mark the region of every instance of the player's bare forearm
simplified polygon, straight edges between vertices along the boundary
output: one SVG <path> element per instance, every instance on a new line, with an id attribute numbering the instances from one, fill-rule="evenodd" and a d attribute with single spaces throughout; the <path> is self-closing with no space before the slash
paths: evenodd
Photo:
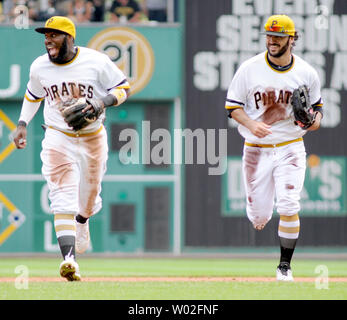
<path id="1" fill-rule="evenodd" d="M 253 135 L 257 136 L 258 138 L 262 138 L 272 133 L 270 129 L 271 127 L 265 123 L 263 122 L 253 120 L 248 116 L 244 110 L 240 108 L 241 109 L 237 109 L 232 112 L 232 118 L 239 123 L 247 128 L 251 131 Z"/>
<path id="2" fill-rule="evenodd" d="M 310 127 L 306 130 L 310 131 L 314 131 L 320 128 L 321 118 L 322 120 L 322 114 L 319 112 L 317 112 L 316 115 L 315 120 L 311 127 Z"/>

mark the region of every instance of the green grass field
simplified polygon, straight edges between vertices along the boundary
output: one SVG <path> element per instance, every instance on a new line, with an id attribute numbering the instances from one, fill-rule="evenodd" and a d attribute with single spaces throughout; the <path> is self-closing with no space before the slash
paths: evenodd
<path id="1" fill-rule="evenodd" d="M 0 300 L 90 300 L 212 300 L 347 300 L 347 282 L 334 282 L 333 278 L 342 277 L 347 278 L 347 261 L 341 260 L 295 260 L 292 264 L 294 278 L 304 277 L 315 278 L 309 282 L 280 283 L 273 281 L 169 281 L 107 281 L 103 280 L 78 282 L 56 281 L 59 275 L 58 270 L 60 262 L 60 258 L 0 258 Z M 277 260 L 273 259 L 210 259 L 186 258 L 170 259 L 148 258 L 80 258 L 78 262 L 81 270 L 82 279 L 98 277 L 263 277 L 274 277 Z M 329 279 L 328 288 L 319 289 L 316 285 L 316 280 L 321 274 L 316 273 L 318 266 L 323 266 L 328 272 Z M 28 288 L 16 288 L 16 278 L 24 275 L 22 268 L 19 273 L 15 272 L 17 266 L 24 266 L 28 273 L 29 279 Z M 29 281 L 35 277 L 47 278 L 44 281 Z M 6 278 L 13 278 L 13 280 L 1 281 Z M 50 278 L 55 281 L 46 281 Z"/>

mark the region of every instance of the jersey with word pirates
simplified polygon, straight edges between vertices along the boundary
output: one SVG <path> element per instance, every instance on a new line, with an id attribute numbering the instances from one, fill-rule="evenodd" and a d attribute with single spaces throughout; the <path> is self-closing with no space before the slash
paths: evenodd
<path id="1" fill-rule="evenodd" d="M 44 110 L 44 120 L 46 125 L 65 131 L 71 132 L 72 130 L 64 120 L 58 108 L 59 103 L 75 98 L 84 97 L 88 100 L 94 98 L 101 98 L 107 95 L 109 91 L 114 88 L 129 88 L 129 85 L 124 74 L 110 59 L 106 54 L 84 47 L 77 47 L 77 54 L 71 61 L 65 64 L 58 64 L 54 63 L 49 60 L 48 54 L 43 55 L 34 60 L 30 68 L 30 77 L 25 95 L 26 99 L 32 102 L 37 102 L 45 99 Z M 96 122 L 92 123 L 80 131 L 91 132 L 97 130 L 105 118 L 105 111 Z"/>
<path id="2" fill-rule="evenodd" d="M 321 107 L 322 103 L 320 89 L 320 81 L 317 73 L 309 64 L 299 57 L 293 54 L 293 58 L 291 66 L 286 70 L 280 71 L 268 62 L 267 51 L 257 55 L 242 63 L 234 76 L 228 89 L 225 107 L 228 110 L 243 108 L 246 114 L 252 119 L 257 121 L 261 121 L 271 126 L 270 130 L 272 133 L 263 138 L 259 138 L 254 135 L 244 126 L 239 124 L 238 129 L 240 134 L 244 137 L 247 142 L 258 144 L 275 144 L 292 140 L 302 137 L 307 132 L 294 123 L 294 119 L 291 102 L 291 97 L 294 89 L 302 85 L 306 85 L 309 89 L 310 102 L 315 107 Z"/>

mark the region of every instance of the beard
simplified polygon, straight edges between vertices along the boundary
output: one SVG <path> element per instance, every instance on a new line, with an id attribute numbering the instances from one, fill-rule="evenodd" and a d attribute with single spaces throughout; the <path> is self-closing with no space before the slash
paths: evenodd
<path id="1" fill-rule="evenodd" d="M 288 36 L 288 40 L 286 44 L 281 48 L 279 52 L 275 54 L 271 54 L 269 48 L 269 47 L 267 44 L 268 54 L 271 56 L 275 58 L 279 58 L 280 57 L 288 50 L 289 44 L 289 38 Z"/>
<path id="2" fill-rule="evenodd" d="M 51 61 L 55 63 L 61 64 L 66 62 L 66 57 L 68 52 L 67 41 L 67 37 L 65 37 L 62 44 L 61 48 L 59 49 L 59 53 L 57 57 L 55 58 L 52 57 L 48 51 L 48 55 L 50 60 Z"/>

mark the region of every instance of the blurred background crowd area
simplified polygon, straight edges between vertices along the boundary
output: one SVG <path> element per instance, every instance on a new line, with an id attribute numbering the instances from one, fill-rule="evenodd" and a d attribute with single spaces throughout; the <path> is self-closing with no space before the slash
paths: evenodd
<path id="1" fill-rule="evenodd" d="M 0 23 L 11 23 L 20 15 L 24 15 L 29 19 L 29 23 L 45 21 L 49 18 L 56 15 L 66 16 L 72 19 L 76 24 L 80 24 L 94 22 L 109 22 L 120 23 L 125 22 L 130 23 L 155 22 L 173 22 L 177 21 L 176 15 L 177 9 L 177 0 L 71 0 L 0 0 Z"/>

